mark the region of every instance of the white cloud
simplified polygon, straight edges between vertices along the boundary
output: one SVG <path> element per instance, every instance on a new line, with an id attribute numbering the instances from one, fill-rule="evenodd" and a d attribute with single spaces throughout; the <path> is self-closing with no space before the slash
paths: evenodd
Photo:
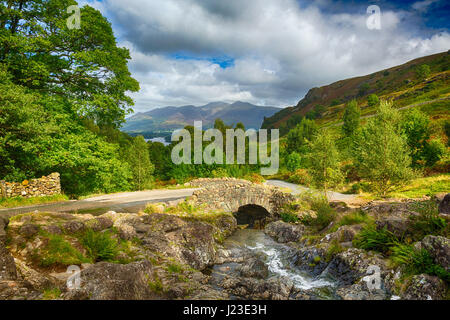
<path id="1" fill-rule="evenodd" d="M 414 3 L 413 2 L 412 8 L 419 11 L 426 11 L 429 7 L 431 5 L 434 3 L 438 2 L 440 0 L 426 0 L 422 1 L 418 1 Z"/>
<path id="2" fill-rule="evenodd" d="M 436 34 L 430 37 L 418 36 L 416 30 L 404 26 L 406 13 L 382 10 L 382 30 L 367 30 L 365 10 L 362 14 L 325 13 L 314 4 L 301 8 L 296 0 L 126 0 L 106 0 L 95 5 L 114 22 L 113 27 L 120 30 L 121 38 L 132 53 L 131 71 L 141 84 L 142 91 L 134 96 L 137 102 L 135 109 L 140 111 L 163 105 L 197 104 L 220 100 L 225 101 L 245 100 L 249 102 L 280 106 L 297 103 L 310 87 L 322 85 L 348 77 L 366 74 L 405 62 L 416 57 L 448 50 L 450 46 L 450 35 L 446 33 Z M 226 69 L 205 59 L 178 60 L 172 57 L 175 52 L 208 57 L 225 55 L 235 59 L 234 65 Z M 415 3 L 416 8 L 421 8 L 426 4 Z M 424 1 L 431 5 L 432 0 Z"/>

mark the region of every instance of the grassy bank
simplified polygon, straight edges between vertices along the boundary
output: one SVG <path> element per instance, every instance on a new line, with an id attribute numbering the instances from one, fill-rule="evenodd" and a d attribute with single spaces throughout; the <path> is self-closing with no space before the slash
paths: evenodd
<path id="1" fill-rule="evenodd" d="M 31 198 L 17 197 L 2 199 L 0 199 L 0 209 L 19 207 L 53 203 L 58 202 L 67 201 L 68 197 L 65 195 L 52 195 L 54 196 L 33 197 Z"/>

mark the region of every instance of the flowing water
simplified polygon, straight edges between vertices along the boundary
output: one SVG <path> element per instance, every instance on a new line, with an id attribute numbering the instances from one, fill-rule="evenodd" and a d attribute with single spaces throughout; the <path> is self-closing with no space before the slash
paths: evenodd
<path id="1" fill-rule="evenodd" d="M 294 265 L 295 257 L 295 249 L 283 244 L 278 243 L 268 236 L 262 230 L 250 229 L 238 230 L 224 242 L 224 247 L 231 252 L 234 257 L 240 254 L 244 255 L 250 252 L 252 256 L 256 256 L 260 259 L 267 265 L 269 272 L 269 278 L 274 277 L 281 277 L 290 279 L 296 288 L 310 291 L 316 296 L 322 299 L 329 299 L 333 297 L 333 293 L 336 285 L 332 279 L 321 277 L 315 277 L 300 269 Z M 217 285 L 226 275 L 233 276 L 239 276 L 240 263 L 225 263 L 220 265 L 215 265 L 212 269 L 212 283 Z"/>

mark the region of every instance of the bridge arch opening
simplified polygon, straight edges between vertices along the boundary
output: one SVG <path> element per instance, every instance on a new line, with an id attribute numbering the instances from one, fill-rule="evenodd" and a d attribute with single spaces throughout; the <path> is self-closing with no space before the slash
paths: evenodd
<path id="1" fill-rule="evenodd" d="M 249 205 L 244 205 L 238 208 L 238 211 L 234 213 L 238 225 L 248 225 L 249 228 L 262 229 L 265 225 L 269 216 L 270 218 L 270 213 L 263 207 L 258 205 L 252 204 L 247 204 Z"/>

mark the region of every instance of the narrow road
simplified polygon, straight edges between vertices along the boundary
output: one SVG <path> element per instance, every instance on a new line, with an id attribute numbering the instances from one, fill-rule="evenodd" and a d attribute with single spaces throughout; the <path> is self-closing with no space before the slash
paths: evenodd
<path id="1" fill-rule="evenodd" d="M 283 188 L 288 188 L 292 190 L 291 194 L 297 195 L 303 192 L 311 190 L 309 188 L 291 183 L 279 180 L 268 180 L 265 184 Z M 329 200 L 334 201 L 349 201 L 353 200 L 357 198 L 357 195 L 347 194 L 337 193 L 339 192 L 328 191 L 327 194 Z"/>
<path id="2" fill-rule="evenodd" d="M 83 213 L 90 213 L 95 215 L 99 215 L 109 211 L 124 212 L 137 212 L 145 207 L 147 203 L 151 202 L 170 201 L 182 199 L 192 195 L 195 189 L 160 190 L 154 190 L 134 192 L 128 192 L 104 195 L 80 200 L 75 200 L 50 204 L 4 209 L 0 209 L 0 215 L 13 216 L 18 214 L 32 212 L 37 210 L 41 212 L 60 212 Z"/>
<path id="3" fill-rule="evenodd" d="M 19 214 L 37 211 L 46 212 L 90 213 L 88 214 L 99 215 L 110 211 L 135 213 L 145 208 L 146 204 L 153 202 L 171 201 L 183 199 L 192 195 L 195 188 L 184 189 L 168 190 L 167 189 L 131 192 L 127 192 L 97 196 L 81 200 L 75 200 L 56 203 L 6 209 L 0 209 L 0 215 L 6 216 L 10 217 Z M 278 187 L 291 189 L 293 194 L 296 195 L 309 189 L 305 187 L 290 183 L 278 180 L 268 180 L 266 184 Z M 346 201 L 355 199 L 357 195 L 347 195 L 330 191 L 328 194 L 330 200 Z"/>

